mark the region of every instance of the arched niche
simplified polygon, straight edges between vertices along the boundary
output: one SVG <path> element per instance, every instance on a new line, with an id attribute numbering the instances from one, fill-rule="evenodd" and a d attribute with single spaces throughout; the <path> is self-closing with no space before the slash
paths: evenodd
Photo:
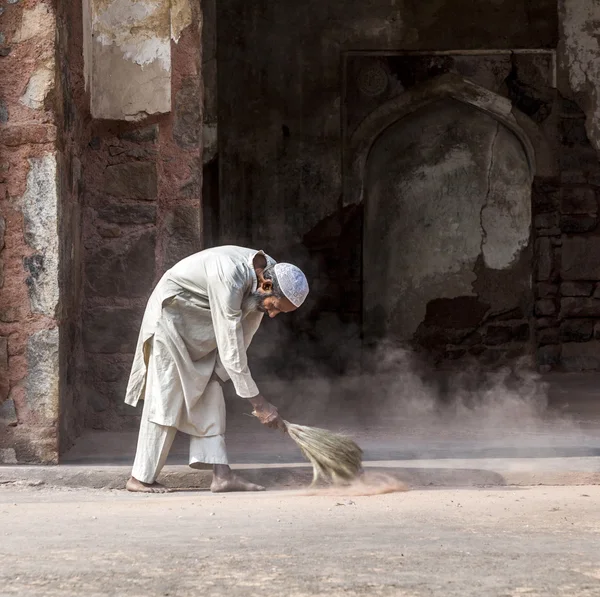
<path id="1" fill-rule="evenodd" d="M 388 107 L 365 124 L 373 134 L 367 151 L 357 153 L 354 158 L 360 161 L 360 198 L 364 200 L 363 271 L 364 331 L 366 340 L 385 337 L 406 343 L 435 335 L 439 345 L 454 344 L 479 328 L 489 314 L 519 310 L 524 314 L 531 297 L 531 260 L 528 253 L 531 227 L 531 185 L 535 167 L 534 151 L 527 135 L 511 115 L 509 101 L 495 96 L 494 102 L 484 93 L 486 109 L 482 109 L 471 84 L 461 85 L 461 90 L 470 89 L 469 101 L 456 98 L 456 86 L 438 83 L 434 97 L 415 94 L 404 110 L 394 114 Z"/>

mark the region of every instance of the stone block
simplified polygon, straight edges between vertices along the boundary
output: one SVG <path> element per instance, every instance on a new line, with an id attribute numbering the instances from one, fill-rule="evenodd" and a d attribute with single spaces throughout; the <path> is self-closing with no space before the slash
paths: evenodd
<path id="1" fill-rule="evenodd" d="M 549 238 L 538 238 L 535 243 L 535 251 L 537 263 L 537 275 L 536 277 L 538 281 L 546 281 L 552 278 L 554 266 L 554 262 L 553 249 Z"/>
<path id="2" fill-rule="evenodd" d="M 539 367 L 543 367 L 545 368 L 549 367 L 551 368 L 555 366 L 560 362 L 561 350 L 561 345 L 546 345 L 538 348 L 536 355 L 536 360 Z"/>
<path id="3" fill-rule="evenodd" d="M 134 353 L 143 314 L 143 309 L 134 307 L 112 307 L 96 307 L 85 311 L 83 317 L 83 346 L 85 351 L 91 353 L 113 354 L 120 353 Z"/>
<path id="4" fill-rule="evenodd" d="M 0 450 L 0 464 L 18 464 L 16 452 L 14 448 L 4 448 Z"/>
<path id="5" fill-rule="evenodd" d="M 594 189 L 587 187 L 576 187 L 572 188 L 562 188 L 561 195 L 560 209 L 563 214 L 591 214 L 595 215 L 598 211 L 598 203 Z"/>
<path id="6" fill-rule="evenodd" d="M 135 200 L 139 200 L 152 201 L 156 200 L 158 191 L 158 182 L 156 166 L 153 162 L 131 162 L 127 163 L 109 166 L 105 169 L 103 186 L 103 190 L 108 194 L 114 197 Z"/>
<path id="7" fill-rule="evenodd" d="M 36 332 L 29 337 L 27 345 L 27 366 L 28 372 L 26 380 L 26 398 L 28 407 L 38 421 L 42 421 L 45 426 L 51 426 L 57 423 L 59 410 L 59 332 L 57 328 Z"/>
<path id="8" fill-rule="evenodd" d="M 561 296 L 566 297 L 575 297 L 579 296 L 583 297 L 587 297 L 591 296 L 594 286 L 593 282 L 563 282 L 560 287 L 560 292 Z"/>
<path id="9" fill-rule="evenodd" d="M 0 337 L 0 405 L 8 396 L 10 387 L 9 383 L 8 364 L 8 337 Z"/>
<path id="10" fill-rule="evenodd" d="M 559 340 L 559 332 L 558 328 L 546 328 L 541 330 L 537 334 L 537 341 L 540 346 L 551 345 L 558 344 Z"/>
<path id="11" fill-rule="evenodd" d="M 563 280 L 569 281 L 574 280 L 600 280 L 600 237 L 587 236 L 585 237 L 579 237 L 565 238 L 563 241 L 561 267 L 561 273 Z"/>
<path id="12" fill-rule="evenodd" d="M 56 126 L 49 124 L 9 124 L 3 125 L 0 129 L 0 145 L 15 147 L 23 145 L 36 145 L 50 143 L 56 141 L 57 131 Z"/>
<path id="13" fill-rule="evenodd" d="M 154 125 L 147 126 L 129 131 L 124 132 L 119 135 L 119 139 L 136 143 L 154 143 L 158 140 L 159 128 L 159 124 L 152 124 Z"/>
<path id="14" fill-rule="evenodd" d="M 4 402 L 0 402 L 0 425 L 13 426 L 18 425 L 18 420 L 16 411 L 15 406 L 13 400 L 9 399 Z"/>
<path id="15" fill-rule="evenodd" d="M 578 233 L 589 232 L 595 229 L 598 221 L 596 216 L 586 215 L 566 215 L 561 217 L 560 222 L 560 227 L 563 233 L 574 234 Z"/>
<path id="16" fill-rule="evenodd" d="M 55 71 L 53 63 L 48 63 L 37 68 L 30 77 L 26 90 L 20 99 L 20 103 L 32 109 L 39 110 L 45 107 L 46 98 L 54 87 Z"/>
<path id="17" fill-rule="evenodd" d="M 28 286 L 31 308 L 34 313 L 41 313 L 50 317 L 55 316 L 59 300 L 59 283 L 58 202 L 56 156 L 53 153 L 40 158 L 33 158 L 29 160 L 30 167 L 27 176 L 27 185 L 21 203 L 24 218 L 25 240 L 36 253 L 24 261 L 25 270 L 29 274 L 26 281 Z"/>
<path id="18" fill-rule="evenodd" d="M 564 318 L 569 317 L 600 317 L 600 299 L 589 298 L 587 297 L 566 297 L 561 299 L 561 305 L 560 316 Z"/>
<path id="19" fill-rule="evenodd" d="M 184 149 L 191 149 L 200 147 L 202 136 L 202 100 L 201 83 L 199 77 L 187 77 L 182 82 L 181 88 L 177 92 L 175 100 L 175 117 L 173 129 L 173 136 L 177 144 Z"/>
<path id="20" fill-rule="evenodd" d="M 8 122 L 9 118 L 9 115 L 8 108 L 5 101 L 4 100 L 0 98 L 0 123 L 4 124 L 4 123 Z"/>
<path id="21" fill-rule="evenodd" d="M 541 282 L 536 285 L 536 290 L 538 298 L 544 298 L 553 297 L 557 295 L 558 291 L 558 287 L 556 284 L 552 284 L 545 282 Z"/>
<path id="22" fill-rule="evenodd" d="M 576 342 L 566 343 L 562 344 L 561 363 L 565 370 L 570 371 L 598 370 L 600 367 L 600 341 L 594 340 L 587 342 Z"/>
<path id="23" fill-rule="evenodd" d="M 556 322 L 555 318 L 540 318 L 535 320 L 535 325 L 536 329 L 542 329 L 554 326 Z"/>
<path id="24" fill-rule="evenodd" d="M 544 317 L 555 315 L 557 311 L 555 301 L 550 299 L 541 299 L 536 301 L 535 308 L 535 312 L 537 316 Z"/>
<path id="25" fill-rule="evenodd" d="M 156 234 L 155 229 L 149 229 L 137 234 L 131 234 L 117 239 L 111 240 L 95 252 L 91 252 L 86 262 L 85 272 L 88 291 L 95 296 L 132 298 L 137 297 L 147 297 L 153 287 L 155 274 L 155 256 Z"/>
<path id="26" fill-rule="evenodd" d="M 137 224 L 150 224 L 156 222 L 157 206 L 153 203 L 142 203 L 128 204 L 112 202 L 97 209 L 98 216 L 109 223 L 130 225 Z"/>
<path id="27" fill-rule="evenodd" d="M 557 213 L 552 212 L 535 215 L 534 224 L 537 229 L 550 229 L 558 227 L 559 223 L 559 217 Z"/>
<path id="28" fill-rule="evenodd" d="M 583 342 L 591 339 L 594 331 L 594 322 L 590 319 L 569 319 L 562 322 L 560 326 L 560 340 L 564 342 Z"/>
<path id="29" fill-rule="evenodd" d="M 167 236 L 165 252 L 165 267 L 170 267 L 182 259 L 200 250 L 201 244 L 201 232 L 200 207 L 193 205 L 185 205 L 176 207 L 166 214 L 164 220 L 164 225 Z"/>

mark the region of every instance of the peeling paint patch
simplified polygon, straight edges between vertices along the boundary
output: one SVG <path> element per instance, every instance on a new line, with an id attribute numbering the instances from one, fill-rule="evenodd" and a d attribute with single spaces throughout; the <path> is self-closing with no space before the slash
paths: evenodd
<path id="1" fill-rule="evenodd" d="M 175 42 L 179 41 L 182 31 L 192 23 L 192 12 L 189 0 L 171 0 L 171 37 Z"/>
<path id="2" fill-rule="evenodd" d="M 142 66 L 158 61 L 164 70 L 170 70 L 171 61 L 170 42 L 170 4 L 168 0 L 150 2 L 125 0 L 115 0 L 108 4 L 96 2 L 96 12 L 92 7 L 92 26 L 95 40 L 103 45 L 116 45 L 123 53 L 124 58 Z"/>

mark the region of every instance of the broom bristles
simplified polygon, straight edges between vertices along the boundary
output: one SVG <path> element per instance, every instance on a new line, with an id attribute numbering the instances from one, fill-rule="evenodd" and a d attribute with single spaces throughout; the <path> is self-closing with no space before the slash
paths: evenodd
<path id="1" fill-rule="evenodd" d="M 362 471 L 362 450 L 354 441 L 347 437 L 324 429 L 294 424 L 285 421 L 289 435 L 296 442 L 304 456 L 313 466 L 313 486 L 320 477 L 335 484 L 346 483 L 353 480 Z"/>

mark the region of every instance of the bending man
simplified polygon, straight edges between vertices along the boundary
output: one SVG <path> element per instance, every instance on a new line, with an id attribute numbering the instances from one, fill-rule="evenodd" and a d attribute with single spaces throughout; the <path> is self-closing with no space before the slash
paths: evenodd
<path id="1" fill-rule="evenodd" d="M 212 491 L 252 491 L 265 489 L 236 476 L 229 467 L 224 437 L 225 427 L 225 407 L 221 383 L 230 379 L 238 396 L 250 401 L 259 420 L 268 427 L 286 430 L 276 408 L 261 396 L 248 368 L 246 351 L 265 313 L 271 317 L 296 310 L 304 301 L 308 293 L 308 283 L 300 269 L 290 264 L 278 264 L 261 251 L 232 246 L 225 246 L 206 250 L 185 258 L 164 274 L 150 297 L 144 315 L 126 395 L 125 403 L 134 406 L 143 398 L 144 404 L 132 476 L 126 486 L 129 491 L 162 492 L 167 490 L 156 481 L 178 430 L 190 435 L 190 466 L 200 468 L 206 463 L 213 465 Z"/>

